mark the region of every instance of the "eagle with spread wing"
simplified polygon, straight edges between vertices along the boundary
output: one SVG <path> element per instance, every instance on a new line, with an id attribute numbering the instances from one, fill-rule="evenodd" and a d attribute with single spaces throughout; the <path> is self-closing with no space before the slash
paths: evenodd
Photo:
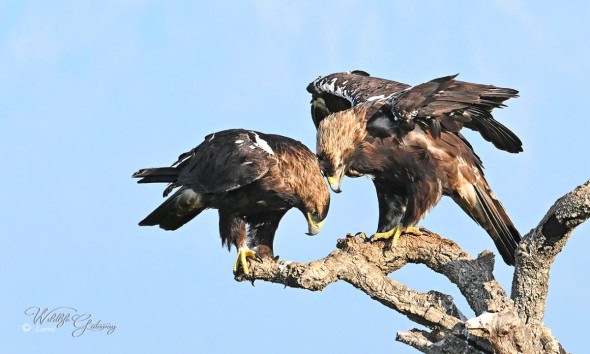
<path id="1" fill-rule="evenodd" d="M 513 153 L 522 152 L 522 143 L 514 133 L 493 118 L 491 111 L 504 106 L 503 102 L 518 95 L 516 90 L 455 80 L 456 75 L 440 78 L 412 87 L 402 83 L 373 77 L 362 71 L 332 74 L 315 80 L 306 89 L 312 94 L 311 109 L 312 117 L 317 129 L 317 153 L 322 170 L 334 192 L 340 192 L 342 179 L 345 174 L 351 177 L 368 176 L 372 179 L 377 192 L 379 211 L 378 229 L 371 239 L 393 239 L 394 246 L 401 233 L 411 231 L 428 210 L 438 203 L 442 195 L 450 196 L 472 219 L 487 231 L 507 264 L 513 265 L 515 251 L 521 236 L 484 177 L 482 162 L 460 131 L 463 126 L 476 131 L 499 149 Z"/>
<path id="2" fill-rule="evenodd" d="M 169 198 L 138 224 L 142 226 L 158 226 L 166 230 L 176 230 L 208 208 L 218 209 L 221 243 L 230 249 L 233 244 L 239 252 L 234 266 L 234 273 L 241 271 L 245 274 L 249 273 L 247 258 L 273 257 L 273 240 L 280 221 L 289 209 L 297 207 L 304 215 L 308 223 L 308 235 L 316 235 L 320 230 L 328 212 L 330 196 L 315 155 L 304 145 L 298 141 L 283 136 L 238 129 L 232 129 L 208 135 L 202 143 L 190 151 L 182 154 L 171 167 L 149 168 L 139 170 L 132 177 L 141 178 L 137 183 L 168 183 L 164 197 L 178 188 Z"/>

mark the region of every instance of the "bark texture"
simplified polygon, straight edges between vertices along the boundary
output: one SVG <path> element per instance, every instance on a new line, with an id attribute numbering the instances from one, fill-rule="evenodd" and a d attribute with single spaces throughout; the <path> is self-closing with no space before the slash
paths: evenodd
<path id="1" fill-rule="evenodd" d="M 418 233 L 404 234 L 393 249 L 388 241 L 366 242 L 359 237 L 349 235 L 337 241 L 337 249 L 324 258 L 307 263 L 268 259 L 260 263 L 251 261 L 251 275 L 236 276 L 236 280 L 261 280 L 313 291 L 322 290 L 331 283 L 345 281 L 387 307 L 400 313 L 430 330 L 413 329 L 405 332 L 399 332 L 396 339 L 426 353 L 565 353 L 564 349 L 542 321 L 545 311 L 550 268 L 556 256 L 563 248 L 574 228 L 590 217 L 590 180 L 557 201 L 536 228 L 524 236 L 518 249 L 511 297 L 494 278 L 494 254 L 486 250 L 473 259 L 455 243 L 425 229 Z M 465 318 L 450 296 L 434 291 L 424 293 L 415 291 L 387 276 L 409 263 L 419 263 L 444 276 L 457 286 L 476 316 L 470 319 Z"/>

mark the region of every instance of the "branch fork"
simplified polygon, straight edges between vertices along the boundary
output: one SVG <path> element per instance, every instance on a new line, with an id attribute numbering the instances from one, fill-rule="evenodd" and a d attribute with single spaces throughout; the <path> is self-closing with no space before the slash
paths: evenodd
<path id="1" fill-rule="evenodd" d="M 396 339 L 426 353 L 565 353 L 561 345 L 542 321 L 548 289 L 549 271 L 554 259 L 563 248 L 574 229 L 590 217 L 590 180 L 558 200 L 536 228 L 524 236 L 517 252 L 512 291 L 510 298 L 494 277 L 494 253 L 486 250 L 473 259 L 454 242 L 425 229 L 419 232 L 403 234 L 394 248 L 387 241 L 367 242 L 359 237 L 349 235 L 337 241 L 337 249 L 324 258 L 307 263 L 302 263 L 267 258 L 261 263 L 251 262 L 250 274 L 236 276 L 236 281 L 259 280 L 281 284 L 290 287 L 318 291 L 337 281 L 345 281 L 387 307 L 400 313 L 430 331 L 415 329 L 397 334 Z M 387 276 L 409 263 L 419 263 L 444 276 L 457 286 L 477 317 L 466 319 L 450 296 L 434 291 L 426 293 L 417 292 Z"/>

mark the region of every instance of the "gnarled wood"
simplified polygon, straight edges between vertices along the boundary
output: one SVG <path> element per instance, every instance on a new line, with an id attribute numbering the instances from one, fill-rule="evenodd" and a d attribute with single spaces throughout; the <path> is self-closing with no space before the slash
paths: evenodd
<path id="1" fill-rule="evenodd" d="M 260 263 L 251 261 L 251 275 L 236 276 L 236 280 L 262 280 L 314 291 L 320 290 L 337 281 L 345 281 L 386 306 L 403 314 L 415 322 L 430 328 L 431 332 L 416 329 L 398 333 L 396 339 L 426 353 L 565 353 L 561 345 L 542 322 L 548 288 L 549 270 L 556 255 L 561 251 L 574 228 L 590 217 L 590 180 L 558 200 L 538 226 L 523 238 L 518 251 L 511 298 L 493 277 L 494 254 L 485 250 L 476 259 L 472 258 L 455 243 L 425 229 L 418 233 L 404 234 L 393 249 L 388 242 L 381 241 L 372 243 L 351 235 L 338 240 L 337 249 L 321 260 L 305 263 L 268 259 Z M 386 276 L 409 263 L 420 263 L 445 276 L 456 285 L 477 316 L 467 321 L 450 296 L 434 291 L 423 293 L 411 289 Z"/>

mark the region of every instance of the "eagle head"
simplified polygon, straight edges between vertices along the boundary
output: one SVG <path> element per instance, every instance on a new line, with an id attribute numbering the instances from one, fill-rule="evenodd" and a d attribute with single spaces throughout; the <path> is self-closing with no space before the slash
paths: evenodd
<path id="1" fill-rule="evenodd" d="M 308 230 L 307 235 L 313 236 L 319 233 L 322 229 L 324 220 L 327 216 L 330 202 L 330 193 L 321 175 L 320 171 L 314 171 L 317 178 L 310 179 L 305 189 L 308 191 L 302 194 L 303 200 L 303 205 L 301 209 L 308 223 Z"/>
<path id="2" fill-rule="evenodd" d="M 317 156 L 321 167 L 322 173 L 327 179 L 331 189 L 337 193 L 341 193 L 341 187 L 342 181 L 345 171 L 345 165 L 342 157 L 340 156 L 329 155 L 322 152 L 318 152 Z"/>
<path id="3" fill-rule="evenodd" d="M 327 217 L 330 201 L 330 192 L 324 180 L 320 167 L 314 154 L 306 147 L 299 142 L 295 147 L 284 151 L 279 163 L 288 165 L 289 175 L 282 175 L 282 180 L 286 185 L 286 190 L 291 191 L 292 205 L 298 208 L 305 217 L 308 223 L 308 235 L 316 235 L 321 231 L 324 219 Z"/>
<path id="4" fill-rule="evenodd" d="M 365 129 L 364 110 L 355 108 L 335 113 L 320 122 L 317 133 L 317 139 L 316 154 L 323 174 L 327 179 L 331 189 L 337 193 L 341 193 L 341 188 L 342 180 L 347 170 L 356 147 L 364 138 L 365 134 Z"/>

